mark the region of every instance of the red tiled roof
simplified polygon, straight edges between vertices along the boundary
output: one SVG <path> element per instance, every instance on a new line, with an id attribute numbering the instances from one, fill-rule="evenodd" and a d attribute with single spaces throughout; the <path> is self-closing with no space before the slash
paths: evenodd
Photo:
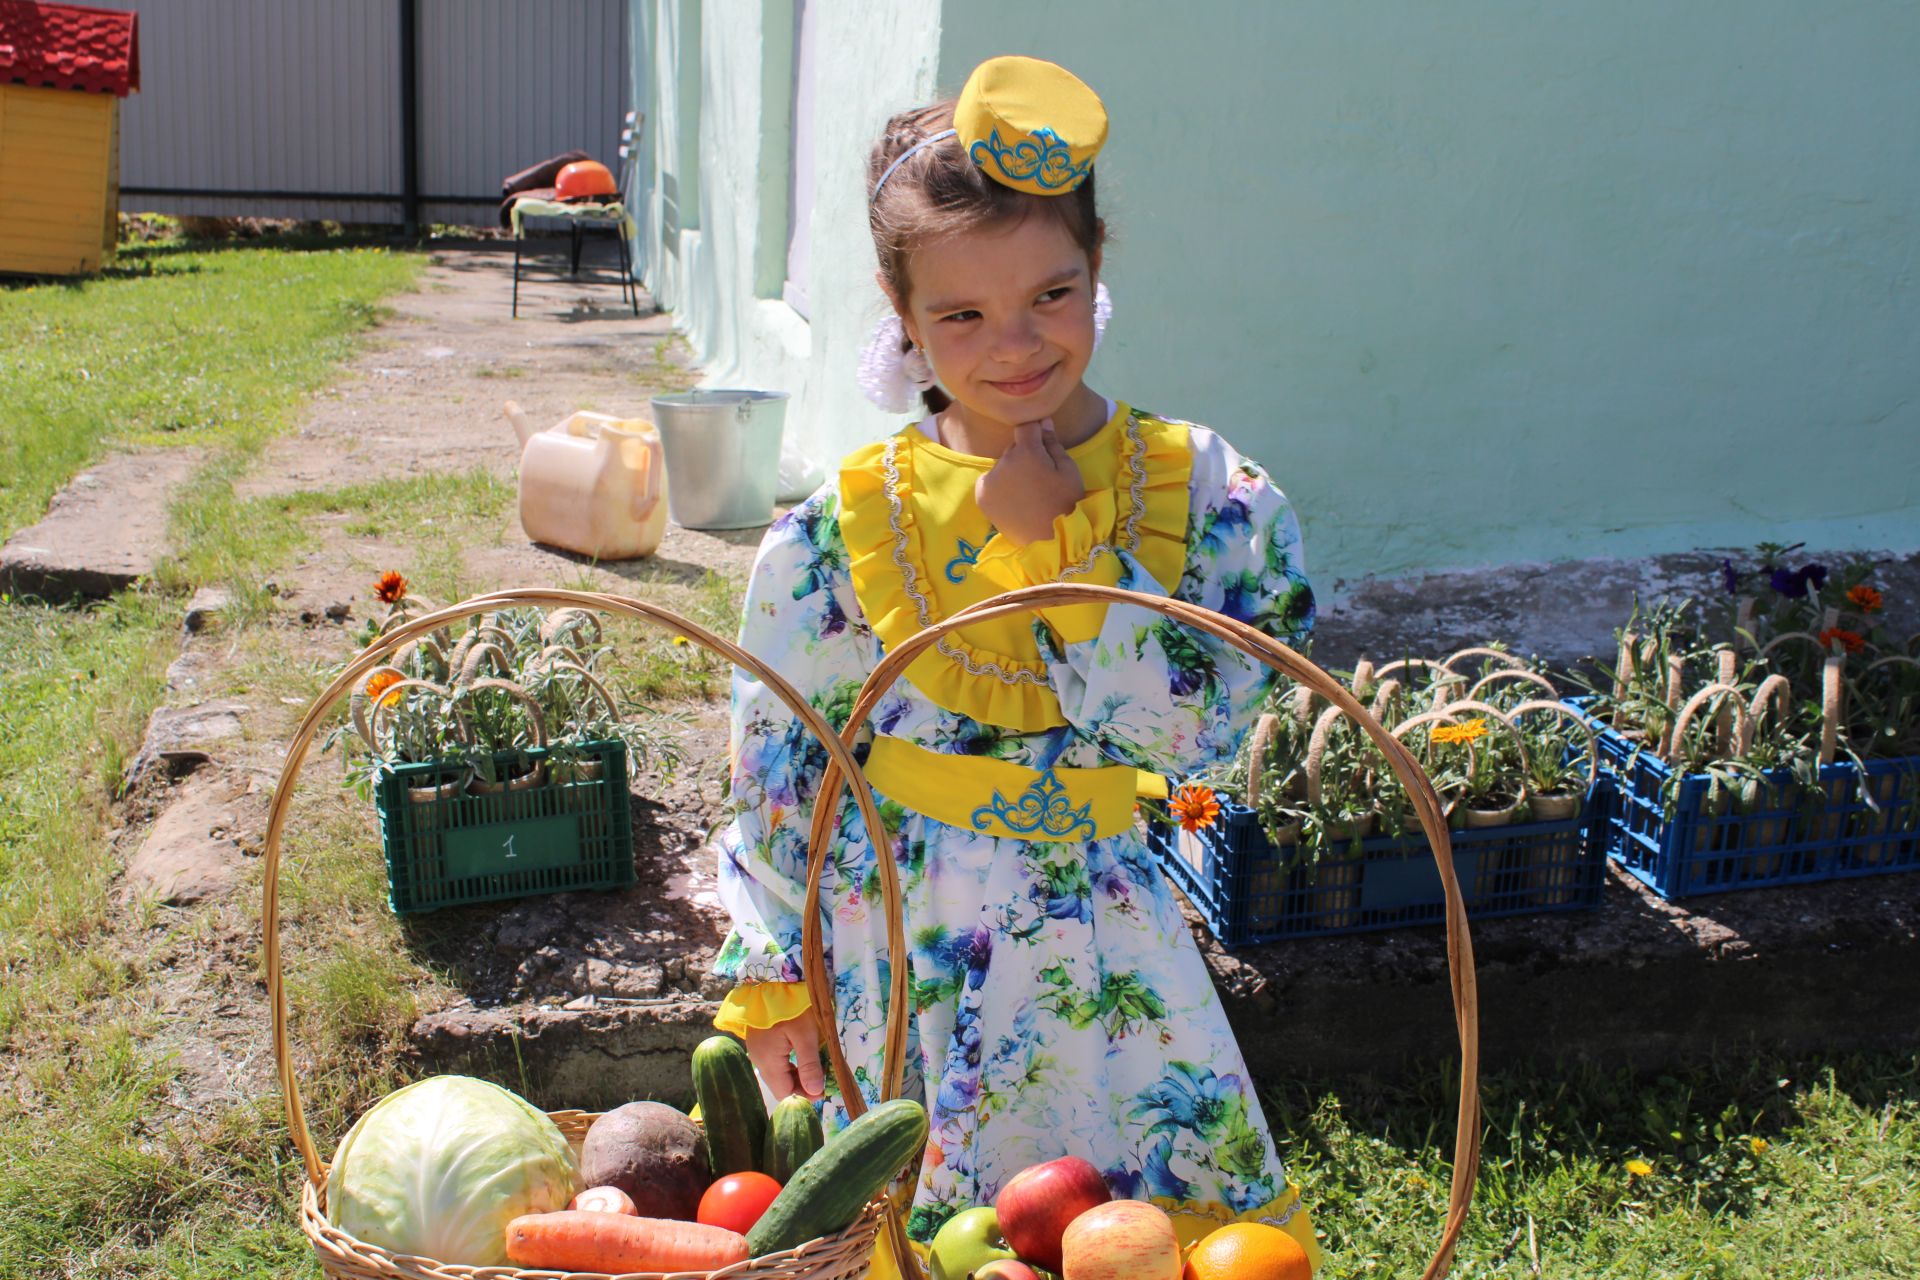
<path id="1" fill-rule="evenodd" d="M 23 0 L 0 0 L 0 82 L 124 95 L 138 89 L 139 71 L 135 12 L 61 4 L 28 3 Z"/>

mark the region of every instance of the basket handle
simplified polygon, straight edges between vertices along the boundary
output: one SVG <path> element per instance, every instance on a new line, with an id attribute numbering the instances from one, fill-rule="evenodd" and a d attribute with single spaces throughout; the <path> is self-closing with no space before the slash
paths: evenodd
<path id="1" fill-rule="evenodd" d="M 1598 763 L 1598 738 L 1593 726 L 1573 709 L 1557 699 L 1551 700 L 1532 700 L 1518 705 L 1508 713 L 1509 718 L 1517 724 L 1523 714 L 1538 712 L 1550 712 L 1570 721 L 1580 728 L 1586 736 L 1588 768 L 1587 783 L 1590 788 L 1597 777 Z"/>
<path id="2" fill-rule="evenodd" d="M 1827 657 L 1823 666 L 1822 681 L 1822 717 L 1818 763 L 1824 766 L 1833 763 L 1837 750 L 1839 733 L 1845 714 L 1844 656 L 1836 654 Z"/>
<path id="3" fill-rule="evenodd" d="M 1460 675 L 1445 662 L 1416 657 L 1408 657 L 1389 662 L 1373 672 L 1374 678 L 1381 681 L 1402 671 L 1410 672 L 1416 667 L 1445 673 L 1449 677 L 1456 677 Z"/>
<path id="4" fill-rule="evenodd" d="M 1559 691 L 1548 678 L 1536 672 L 1522 668 L 1503 668 L 1483 676 L 1468 689 L 1466 696 L 1470 699 L 1480 698 L 1482 691 L 1491 685 L 1504 681 L 1518 681 L 1536 684 L 1557 700 Z"/>
<path id="5" fill-rule="evenodd" d="M 1458 724 L 1458 719 L 1451 707 L 1438 707 L 1412 716 L 1392 727 L 1391 732 L 1395 738 L 1404 741 L 1406 733 L 1415 728 L 1434 723 Z M 1478 767 L 1478 754 L 1470 741 L 1462 744 L 1467 754 L 1466 779 L 1471 780 L 1476 776 Z M 1429 734 L 1423 754 L 1425 760 L 1432 760 L 1433 743 Z M 1450 813 L 1454 808 L 1456 801 L 1450 798 L 1445 802 Z"/>
<path id="6" fill-rule="evenodd" d="M 508 694 L 525 708 L 534 737 L 533 746 L 537 749 L 544 748 L 549 744 L 544 716 L 536 700 L 521 686 L 507 678 L 490 678 L 464 679 L 455 685 L 449 696 L 449 704 L 453 710 L 454 717 L 463 734 L 471 742 L 472 728 L 461 708 L 461 703 L 472 693 L 481 689 L 495 689 Z"/>
<path id="7" fill-rule="evenodd" d="M 1272 752 L 1279 725 L 1279 718 L 1275 714 L 1265 713 L 1259 717 L 1251 734 L 1245 803 L 1250 807 L 1256 806 L 1262 793 L 1268 755 Z"/>
<path id="8" fill-rule="evenodd" d="M 1777 673 L 1767 676 L 1758 686 L 1749 705 L 1749 740 L 1739 745 L 1742 755 L 1752 744 L 1752 738 L 1757 735 L 1771 708 L 1777 715 L 1782 728 L 1787 727 L 1792 715 L 1791 683 L 1786 676 Z"/>
<path id="9" fill-rule="evenodd" d="M 1523 736 L 1509 714 L 1485 702 L 1470 697 L 1446 704 L 1445 709 L 1448 714 L 1457 717 L 1463 713 L 1471 713 L 1483 716 L 1496 722 L 1507 732 L 1519 757 L 1521 777 L 1517 801 L 1524 801 L 1529 793 L 1530 761 Z"/>
<path id="10" fill-rule="evenodd" d="M 477 597 L 396 626 L 358 654 L 311 704 L 294 731 L 273 794 L 263 852 L 263 947 L 273 1049 L 291 1136 L 302 1158 L 308 1179 L 317 1190 L 325 1188 L 326 1170 L 307 1125 L 290 1046 L 278 907 L 283 835 L 294 790 L 323 720 L 344 695 L 364 687 L 365 677 L 405 643 L 450 623 L 499 608 L 522 605 L 574 607 L 623 615 L 663 628 L 729 660 L 762 681 L 827 749 L 831 769 L 839 770 L 834 799 L 850 777 L 856 805 L 869 832 L 884 832 L 878 809 L 850 751 L 824 719 L 790 683 L 760 659 L 735 644 L 658 605 L 614 594 L 555 589 L 512 589 Z M 906 965 L 896 966 L 889 1017 L 887 1080 L 897 1082 L 901 1071 L 906 1028 Z M 888 941 L 895 954 L 906 955 L 904 932 L 896 910 L 888 920 Z M 837 1048 L 839 1036 L 830 1012 L 815 1006 L 822 1040 Z M 839 1079 L 843 1093 L 859 1095 L 851 1075 Z"/>
<path id="11" fill-rule="evenodd" d="M 1453 1251 L 1468 1212 L 1479 1161 L 1481 1124 L 1478 1085 L 1478 1016 L 1477 985 L 1465 906 L 1453 865 L 1449 830 L 1440 800 L 1411 751 L 1388 732 L 1344 685 L 1284 644 L 1241 622 L 1178 600 L 1111 587 L 1077 584 L 1042 584 L 1005 593 L 958 612 L 893 646 L 864 683 L 838 741 L 844 749 L 854 742 L 876 706 L 916 657 L 960 627 L 1055 606 L 1094 603 L 1131 605 L 1159 613 L 1211 635 L 1299 683 L 1310 686 L 1351 719 L 1372 739 L 1407 790 L 1436 861 L 1444 893 L 1450 986 L 1461 1053 L 1460 1093 L 1448 1214 L 1436 1254 L 1421 1276 L 1434 1280 L 1449 1273 Z M 810 846 L 808 895 L 803 914 L 806 976 L 816 1009 L 831 1008 L 832 991 L 817 960 L 823 945 L 819 922 L 819 900 L 839 792 L 849 776 L 842 749 L 829 764 L 815 806 Z M 902 903 L 894 859 L 877 857 L 893 955 L 906 955 L 898 936 Z M 888 1226 L 898 1261 L 909 1280 L 918 1280 L 921 1267 L 905 1240 L 900 1214 L 888 1213 Z M 889 1020 L 886 1084 L 892 1086 L 902 1063 L 893 1053 L 896 1035 L 904 1041 L 905 1026 Z M 893 964 L 894 1010 L 903 1007 L 904 963 Z"/>
<path id="12" fill-rule="evenodd" d="M 1669 761 L 1677 762 L 1682 748 L 1685 732 L 1701 708 L 1716 700 L 1723 700 L 1732 710 L 1736 722 L 1734 742 L 1741 745 L 1751 741 L 1753 729 L 1751 717 L 1747 709 L 1740 701 L 1740 691 L 1734 686 L 1716 681 L 1701 688 L 1683 705 L 1673 723 L 1665 755 Z"/>
<path id="13" fill-rule="evenodd" d="M 379 745 L 382 715 L 396 712 L 408 691 L 417 689 L 426 691 L 445 699 L 451 693 L 448 689 L 431 681 L 415 678 L 403 678 L 387 687 L 373 703 L 366 717 L 368 728 L 365 737 L 369 750 L 378 754 L 381 749 Z M 384 664 L 374 670 L 392 670 Z M 359 691 L 354 696 L 364 698 L 364 691 Z"/>
<path id="14" fill-rule="evenodd" d="M 1452 672 L 1455 663 L 1464 658 L 1478 658 L 1496 663 L 1503 669 L 1524 669 L 1525 661 L 1515 655 L 1503 650 L 1486 647 L 1468 647 L 1457 651 L 1448 657 L 1440 664 Z"/>

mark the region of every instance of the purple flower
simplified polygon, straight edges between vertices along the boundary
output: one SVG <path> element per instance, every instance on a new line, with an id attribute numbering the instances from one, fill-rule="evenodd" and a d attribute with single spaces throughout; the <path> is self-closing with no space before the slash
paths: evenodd
<path id="1" fill-rule="evenodd" d="M 1790 598 L 1800 599 L 1808 596 L 1810 586 L 1815 593 L 1824 587 L 1829 571 L 1825 566 L 1815 562 L 1793 571 L 1782 568 L 1773 569 L 1770 576 L 1770 584 L 1777 593 Z"/>
<path id="2" fill-rule="evenodd" d="M 1739 581 L 1739 575 L 1732 565 L 1731 560 L 1723 558 L 1721 569 L 1725 591 L 1730 594 L 1737 593 Z"/>

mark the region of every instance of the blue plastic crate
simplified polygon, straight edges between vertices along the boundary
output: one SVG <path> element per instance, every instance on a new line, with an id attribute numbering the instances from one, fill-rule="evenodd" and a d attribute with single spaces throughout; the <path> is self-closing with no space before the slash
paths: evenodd
<path id="1" fill-rule="evenodd" d="M 1439 874 L 1425 836 L 1373 836 L 1337 855 L 1323 857 L 1313 873 L 1288 865 L 1292 849 L 1275 850 L 1252 810 L 1226 802 L 1214 826 L 1190 834 L 1159 820 L 1148 823 L 1148 844 L 1161 868 L 1182 888 L 1223 946 L 1236 947 L 1283 939 L 1356 933 L 1443 922 L 1445 902 Z M 1586 909 L 1599 905 L 1604 873 L 1604 817 L 1611 788 L 1604 776 L 1586 796 L 1581 812 L 1571 819 L 1451 832 L 1455 869 L 1470 917 L 1478 918 Z"/>
<path id="2" fill-rule="evenodd" d="M 1651 751 L 1596 719 L 1589 712 L 1590 698 L 1567 699 L 1598 732 L 1602 766 L 1615 778 L 1616 800 L 1606 822 L 1606 854 L 1666 899 L 1920 869 L 1920 757 L 1866 761 L 1864 774 L 1851 761 L 1822 766 L 1817 787 L 1801 788 L 1786 769 L 1770 771 L 1743 804 L 1723 787 L 1716 796 L 1709 774 L 1688 774 L 1680 779 L 1670 815 L 1664 795 L 1676 771 Z M 1862 796 L 1862 782 L 1879 806 L 1876 811 Z"/>

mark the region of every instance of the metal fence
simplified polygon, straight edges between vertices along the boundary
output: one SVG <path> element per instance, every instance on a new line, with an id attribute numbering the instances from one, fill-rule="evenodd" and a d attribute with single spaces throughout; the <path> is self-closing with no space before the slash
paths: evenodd
<path id="1" fill-rule="evenodd" d="M 396 223 L 492 223 L 502 177 L 561 151 L 582 148 L 619 173 L 620 132 L 630 103 L 627 0 L 160 0 L 139 0 L 142 90 L 125 102 L 121 138 L 122 210 L 215 216 L 262 216 Z"/>

